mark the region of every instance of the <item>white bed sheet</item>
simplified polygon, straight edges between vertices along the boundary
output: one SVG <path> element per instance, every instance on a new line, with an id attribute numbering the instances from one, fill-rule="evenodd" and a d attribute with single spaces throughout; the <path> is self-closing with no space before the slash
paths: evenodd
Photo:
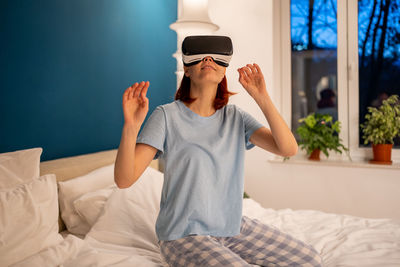
<path id="1" fill-rule="evenodd" d="M 400 266 L 400 221 L 388 219 L 367 219 L 343 215 L 331 214 L 309 210 L 299 210 L 295 211 L 288 209 L 280 210 L 266 209 L 252 199 L 244 199 L 243 206 L 243 215 L 260 220 L 265 223 L 273 225 L 301 240 L 310 244 L 321 254 L 324 261 L 324 266 L 330 267 L 338 266 L 377 267 L 375 266 L 396 267 Z M 41 266 L 62 266 L 67 267 L 84 266 L 116 266 L 120 267 L 127 266 L 167 266 L 159 253 L 141 248 L 104 243 L 88 236 L 84 240 L 71 235 L 67 235 L 62 243 L 39 253 L 14 266 L 28 266 L 32 267 Z"/>
<path id="2" fill-rule="evenodd" d="M 321 255 L 325 266 L 330 267 L 336 266 L 373 267 L 400 267 L 400 221 L 389 219 L 369 219 L 356 217 L 345 215 L 331 214 L 313 210 L 293 210 L 289 209 L 277 210 L 263 208 L 260 204 L 251 199 L 244 200 L 243 214 L 249 217 L 258 219 L 265 223 L 273 225 L 301 240 L 313 246 Z"/>

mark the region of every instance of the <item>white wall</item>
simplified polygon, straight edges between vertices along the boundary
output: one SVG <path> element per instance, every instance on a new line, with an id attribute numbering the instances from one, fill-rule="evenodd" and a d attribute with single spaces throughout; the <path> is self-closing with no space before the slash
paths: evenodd
<path id="1" fill-rule="evenodd" d="M 272 50 L 271 35 L 272 23 L 271 9 L 272 1 L 268 0 L 253 0 L 249 1 L 241 0 L 209 0 L 209 14 L 212 21 L 220 26 L 220 30 L 215 34 L 227 35 L 231 37 L 233 44 L 234 53 L 226 74 L 228 81 L 228 89 L 239 94 L 232 96 L 230 102 L 244 108 L 262 122 L 267 122 L 262 113 L 254 101 L 243 88 L 238 81 L 238 74 L 237 69 L 249 63 L 257 63 L 261 68 L 265 76 L 271 97 L 274 98 L 272 72 Z"/>
<path id="2" fill-rule="evenodd" d="M 314 209 L 330 212 L 375 218 L 388 217 L 400 219 L 400 169 L 383 169 L 373 168 L 301 164 L 272 163 L 267 160 L 272 159 L 273 155 L 258 148 L 253 148 L 246 155 L 245 190 L 251 197 L 266 207 L 278 209 L 284 208 L 301 209 Z M 209 0 L 209 14 L 212 21 L 221 27 L 217 34 L 226 34 L 232 38 L 234 47 L 234 53 L 231 63 L 227 71 L 229 89 L 239 93 L 231 98 L 231 102 L 243 108 L 268 127 L 267 121 L 254 101 L 241 86 L 238 81 L 237 68 L 249 63 L 258 63 L 261 67 L 267 83 L 267 89 L 275 104 L 280 111 L 281 81 L 279 75 L 279 58 L 280 48 L 273 36 L 274 31 L 279 33 L 279 23 L 274 23 L 273 14 L 277 15 L 274 0 Z"/>

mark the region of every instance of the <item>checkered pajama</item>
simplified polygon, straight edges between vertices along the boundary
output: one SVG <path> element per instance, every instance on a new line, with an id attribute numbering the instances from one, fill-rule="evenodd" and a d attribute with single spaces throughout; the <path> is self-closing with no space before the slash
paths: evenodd
<path id="1" fill-rule="evenodd" d="M 160 240 L 159 243 L 162 255 L 167 263 L 171 266 L 176 267 L 207 266 L 250 266 L 250 264 L 254 264 L 262 266 L 298 266 L 309 267 L 322 266 L 322 261 L 320 256 L 314 248 L 301 241 L 296 239 L 274 227 L 264 224 L 256 219 L 251 219 L 243 215 L 241 225 L 240 234 L 232 237 L 219 237 L 195 235 L 190 235 L 176 240 L 166 241 Z"/>

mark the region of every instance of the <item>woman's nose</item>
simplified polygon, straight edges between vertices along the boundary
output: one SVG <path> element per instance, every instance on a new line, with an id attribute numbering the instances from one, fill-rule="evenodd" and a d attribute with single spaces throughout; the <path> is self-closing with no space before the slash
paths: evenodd
<path id="1" fill-rule="evenodd" d="M 210 56 L 206 56 L 208 57 L 203 58 L 203 61 L 208 61 L 212 62 L 213 60 L 214 59 Z"/>

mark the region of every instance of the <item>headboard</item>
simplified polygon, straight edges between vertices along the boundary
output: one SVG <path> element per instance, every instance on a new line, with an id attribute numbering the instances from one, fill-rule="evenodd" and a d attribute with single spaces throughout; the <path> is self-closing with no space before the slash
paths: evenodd
<path id="1" fill-rule="evenodd" d="M 98 168 L 111 164 L 115 161 L 117 153 L 117 149 L 112 149 L 114 150 L 110 150 L 87 154 L 76 156 L 69 157 L 46 161 L 40 163 L 40 175 L 49 174 L 55 174 L 57 181 L 63 181 L 71 179 L 80 176 L 84 175 Z M 159 170 L 159 164 L 158 160 L 153 160 L 149 166 L 153 168 Z M 66 229 L 64 223 L 59 215 L 59 230 L 60 232 Z"/>

